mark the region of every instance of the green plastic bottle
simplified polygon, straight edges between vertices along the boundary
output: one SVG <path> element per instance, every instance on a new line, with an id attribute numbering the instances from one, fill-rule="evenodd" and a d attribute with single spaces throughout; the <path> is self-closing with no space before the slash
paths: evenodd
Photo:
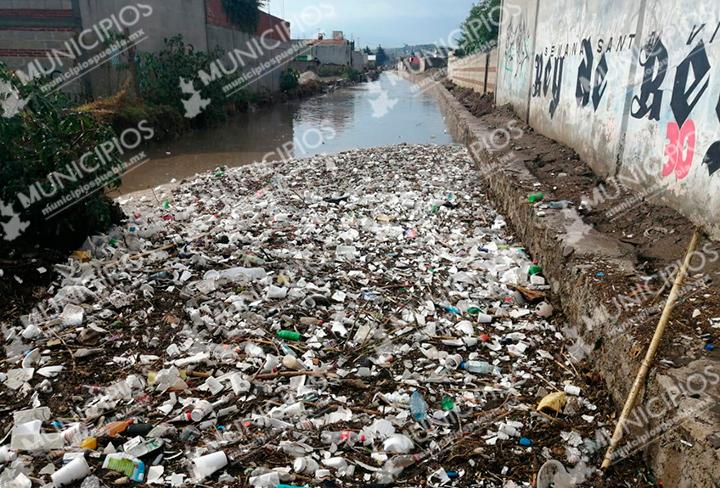
<path id="1" fill-rule="evenodd" d="M 453 399 L 449 396 L 444 396 L 441 402 L 441 406 L 444 411 L 450 411 L 454 409 L 455 407 L 455 403 Z"/>
<path id="2" fill-rule="evenodd" d="M 541 192 L 535 192 L 537 193 L 532 193 L 528 195 L 528 201 L 531 203 L 535 203 L 543 200 L 545 195 Z"/>
<path id="3" fill-rule="evenodd" d="M 286 330 L 281 330 L 277 332 L 277 337 L 284 340 L 295 341 L 300 341 L 302 337 L 300 333 L 294 331 Z"/>
<path id="4" fill-rule="evenodd" d="M 528 272 L 530 276 L 536 275 L 541 273 L 542 272 L 542 268 L 540 265 L 534 264 L 530 266 Z"/>

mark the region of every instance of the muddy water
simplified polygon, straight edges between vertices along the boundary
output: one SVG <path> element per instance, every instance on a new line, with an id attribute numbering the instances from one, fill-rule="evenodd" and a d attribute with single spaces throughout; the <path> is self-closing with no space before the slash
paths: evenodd
<path id="1" fill-rule="evenodd" d="M 227 124 L 205 131 L 197 131 L 183 136 L 178 140 L 166 142 L 150 147 L 146 152 L 150 160 L 123 176 L 123 185 L 118 193 L 127 193 L 147 189 L 213 169 L 221 165 L 238 166 L 257 161 L 296 157 L 305 157 L 323 153 L 334 153 L 356 148 L 364 148 L 404 143 L 426 143 L 447 144 L 453 142 L 447 131 L 442 115 L 433 95 L 413 90 L 414 85 L 392 73 L 384 73 L 377 82 L 366 83 L 307 100 L 282 104 L 254 112 L 233 117 Z"/>

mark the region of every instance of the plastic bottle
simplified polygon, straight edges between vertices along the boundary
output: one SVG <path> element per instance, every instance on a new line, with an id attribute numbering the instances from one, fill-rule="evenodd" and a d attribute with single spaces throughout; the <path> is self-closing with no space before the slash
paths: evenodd
<path id="1" fill-rule="evenodd" d="M 365 442 L 365 436 L 351 431 L 345 431 L 325 431 L 321 433 L 321 441 L 326 444 L 339 444 L 345 442 L 352 445 L 356 442 Z"/>
<path id="2" fill-rule="evenodd" d="M 201 433 L 196 427 L 192 426 L 186 426 L 181 432 L 179 437 L 182 442 L 190 442 L 201 435 Z"/>
<path id="3" fill-rule="evenodd" d="M 530 266 L 528 270 L 528 274 L 531 276 L 536 275 L 542 273 L 542 268 L 539 264 L 534 264 Z"/>
<path id="4" fill-rule="evenodd" d="M 205 400 L 200 400 L 195 403 L 194 407 L 190 415 L 191 420 L 195 422 L 199 422 L 209 415 L 213 410 L 213 405 L 209 402 Z"/>
<path id="5" fill-rule="evenodd" d="M 528 201 L 531 203 L 535 203 L 543 200 L 545 195 L 541 192 L 536 192 L 528 195 Z"/>
<path id="6" fill-rule="evenodd" d="M 300 333 L 293 331 L 285 330 L 281 330 L 277 332 L 277 337 L 281 339 L 293 341 L 300 341 L 302 336 Z"/>
<path id="7" fill-rule="evenodd" d="M 558 201 L 548 202 L 548 208 L 551 209 L 565 209 L 570 207 L 573 205 L 572 202 L 565 200 L 562 200 Z"/>
<path id="8" fill-rule="evenodd" d="M 441 406 L 444 411 L 450 411 L 454 409 L 455 407 L 455 403 L 452 397 L 446 395 L 446 396 L 443 397 L 441 402 Z"/>
<path id="9" fill-rule="evenodd" d="M 416 421 L 422 421 L 428 418 L 427 413 L 428 406 L 424 399 L 422 395 L 419 391 L 415 390 L 412 394 L 410 400 L 410 408 L 411 414 Z"/>
<path id="10" fill-rule="evenodd" d="M 461 364 L 461 368 L 471 373 L 478 374 L 491 374 L 499 372 L 499 368 L 485 361 L 468 361 Z"/>
<path id="11" fill-rule="evenodd" d="M 123 433 L 133 422 L 132 418 L 131 420 L 119 421 L 110 423 L 105 425 L 104 429 L 107 436 L 111 437 L 115 437 Z"/>

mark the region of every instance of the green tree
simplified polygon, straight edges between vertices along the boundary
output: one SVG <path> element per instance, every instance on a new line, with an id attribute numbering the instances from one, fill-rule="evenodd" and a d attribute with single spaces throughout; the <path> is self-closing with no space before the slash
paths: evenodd
<path id="1" fill-rule="evenodd" d="M 502 11 L 501 0 L 482 0 L 472 7 L 469 16 L 461 25 L 462 32 L 456 43 L 463 52 L 469 54 L 478 51 L 486 51 L 497 44 L 501 11 Z"/>
<path id="2" fill-rule="evenodd" d="M 372 54 L 372 50 L 368 47 L 370 46 L 366 46 L 364 50 L 365 53 L 368 54 Z"/>
<path id="3" fill-rule="evenodd" d="M 210 105 L 193 122 L 203 126 L 210 122 L 224 119 L 226 114 L 224 108 L 227 98 L 222 89 L 223 82 L 229 81 L 221 78 L 212 82 L 207 86 L 198 78 L 198 74 L 202 71 L 211 75 L 213 71 L 212 63 L 223 55 L 222 50 L 218 48 L 209 52 L 194 49 L 191 45 L 185 43 L 181 34 L 164 40 L 164 49 L 153 53 L 139 53 L 137 74 L 140 98 L 153 105 L 173 107 L 180 114 L 186 113 L 183 101 L 187 96 L 181 91 L 181 80 L 192 84 L 201 94 L 202 98 L 210 100 Z"/>
<path id="4" fill-rule="evenodd" d="M 266 0 L 222 0 L 223 6 L 231 21 L 245 31 L 252 33 L 256 31 L 260 16 L 260 8 L 265 5 Z"/>
<path id="5" fill-rule="evenodd" d="M 376 51 L 376 62 L 378 66 L 382 66 L 386 64 L 388 60 L 388 57 L 385 51 L 382 47 L 383 46 L 378 46 L 377 50 Z"/>

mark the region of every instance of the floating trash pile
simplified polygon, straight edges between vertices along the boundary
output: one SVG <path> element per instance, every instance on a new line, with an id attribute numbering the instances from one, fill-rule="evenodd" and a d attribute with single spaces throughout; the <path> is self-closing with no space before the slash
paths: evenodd
<path id="1" fill-rule="evenodd" d="M 547 484 L 557 475 L 567 487 L 595 478 L 613 412 L 601 380 L 571 361 L 562 321 L 547 299 L 549 289 L 539 264 L 532 261 L 484 196 L 465 148 L 405 145 L 288 162 L 259 164 L 205 174 L 149 197 L 124 202 L 130 221 L 112 234 L 91 239 L 57 270 L 61 276 L 42 303 L 19 323 L 3 324 L 6 358 L 1 376 L 4 437 L 0 451 L 0 486 L 80 486 L 84 488 L 141 483 L 164 486 L 389 486 L 530 486 L 542 466 L 551 460 L 538 482 Z"/>

